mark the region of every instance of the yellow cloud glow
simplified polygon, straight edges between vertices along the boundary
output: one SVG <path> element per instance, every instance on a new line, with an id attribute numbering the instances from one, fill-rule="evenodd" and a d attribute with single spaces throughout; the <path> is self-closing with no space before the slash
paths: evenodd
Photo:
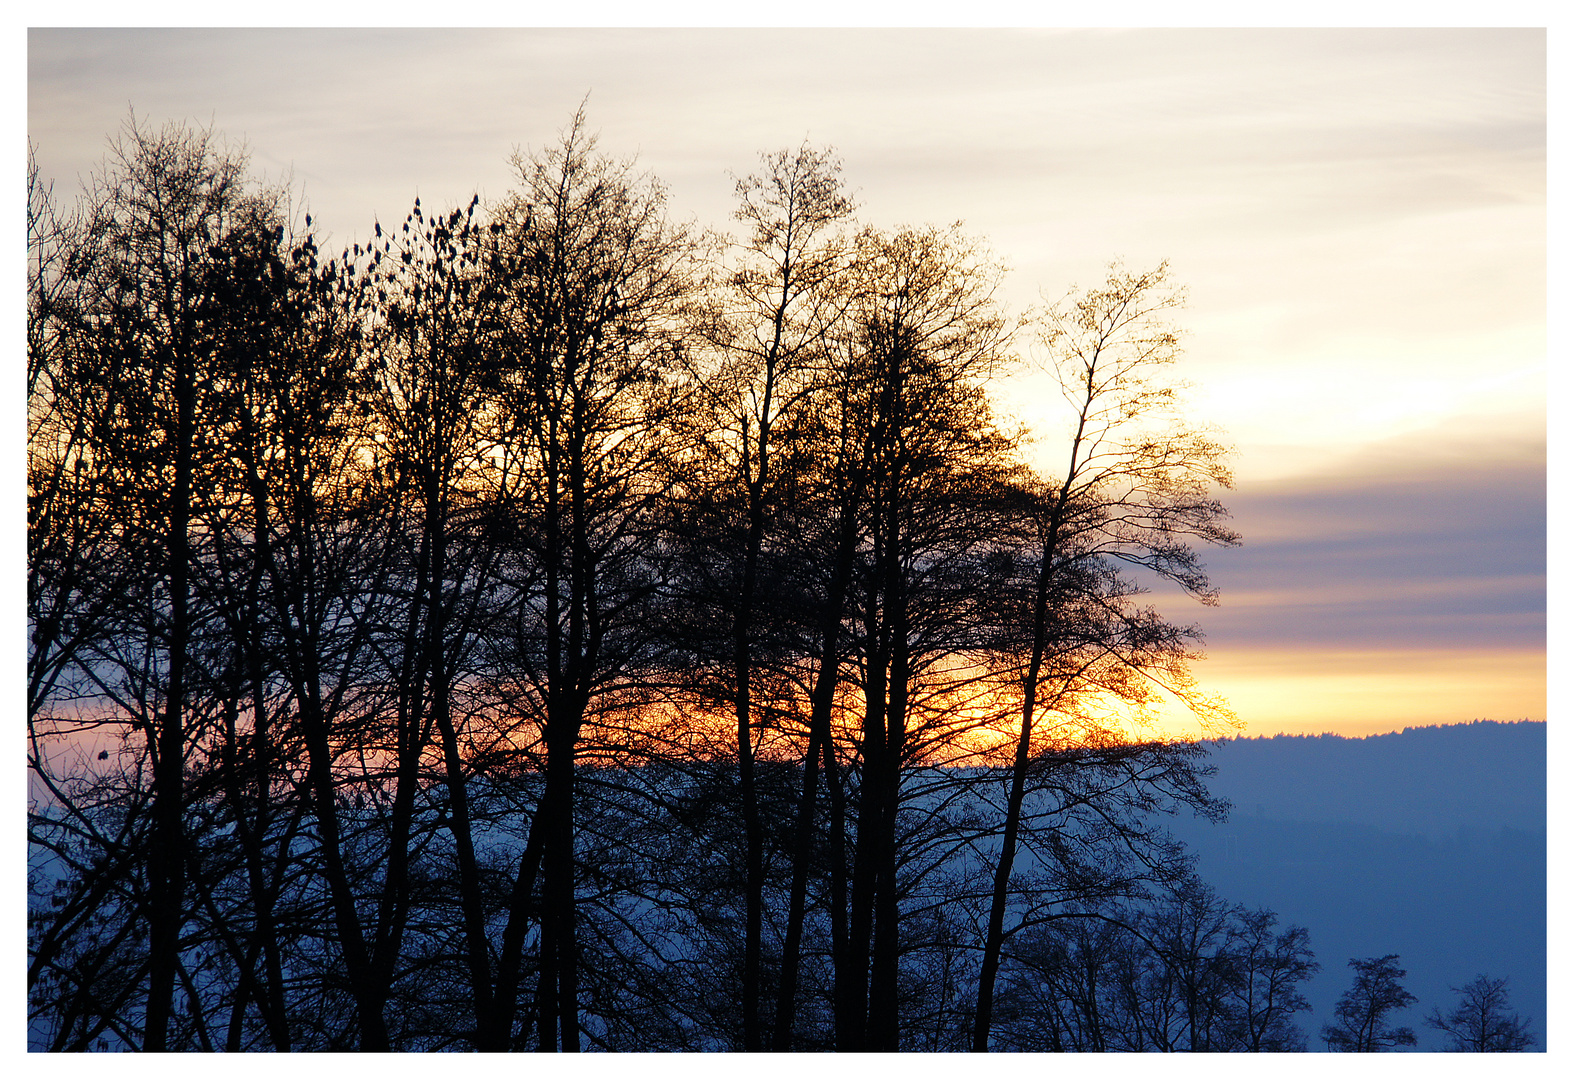
<path id="1" fill-rule="evenodd" d="M 1334 733 L 1347 736 L 1361 736 L 1419 726 L 1482 720 L 1546 719 L 1546 657 L 1540 650 L 1420 649 L 1368 650 L 1254 650 L 1214 648 L 1196 670 L 1203 689 L 1224 695 L 1244 723 L 1243 735 Z M 1178 735 L 1194 734 L 1195 724 L 1173 711 L 1165 716 L 1168 729 Z"/>

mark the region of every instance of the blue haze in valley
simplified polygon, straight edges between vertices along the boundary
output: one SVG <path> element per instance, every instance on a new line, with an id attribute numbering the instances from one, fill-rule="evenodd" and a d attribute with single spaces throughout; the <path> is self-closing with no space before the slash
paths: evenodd
<path id="1" fill-rule="evenodd" d="M 1311 1049 L 1322 1050 L 1321 1027 L 1332 1020 L 1334 1003 L 1352 979 L 1348 959 L 1397 953 L 1417 1003 L 1395 1021 L 1415 1028 L 1418 1050 L 1444 1050 L 1445 1037 L 1422 1023 L 1435 1005 L 1447 1014 L 1458 999 L 1450 990 L 1481 974 L 1508 978 L 1512 1009 L 1529 1018 L 1540 1049 L 1546 1049 L 1546 886 L 1547 846 L 1545 722 L 1481 723 L 1420 728 L 1357 739 L 1328 735 L 1226 740 L 1215 745 L 1211 759 L 1218 769 L 1209 790 L 1235 803 L 1226 823 L 1176 819 L 1171 829 L 1198 857 L 1197 873 L 1228 900 L 1278 912 L 1281 923 L 1305 925 L 1322 970 L 1306 988 L 1314 1013 L 1298 1015 Z"/>

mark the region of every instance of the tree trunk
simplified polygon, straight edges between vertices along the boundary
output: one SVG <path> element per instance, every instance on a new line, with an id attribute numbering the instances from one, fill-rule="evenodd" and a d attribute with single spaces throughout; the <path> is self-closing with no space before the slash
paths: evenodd
<path id="1" fill-rule="evenodd" d="M 764 898 L 763 838 L 756 785 L 751 713 L 752 658 L 750 644 L 750 626 L 763 527 L 760 484 L 749 483 L 750 517 L 743 577 L 735 616 L 733 669 L 739 779 L 746 848 L 745 947 L 742 994 L 744 1051 L 757 1052 L 763 1049 L 760 1019 L 761 947 Z M 767 437 L 762 426 L 761 443 Z"/>
<path id="2" fill-rule="evenodd" d="M 973 1052 L 987 1052 L 992 1018 L 993 994 L 1003 947 L 1004 917 L 1018 839 L 1038 687 L 1047 638 L 1047 601 L 1052 547 L 1047 545 L 1042 555 L 1036 590 L 1034 634 L 1028 669 L 1023 682 L 1023 701 L 1019 733 L 1014 752 L 1010 787 L 1000 855 L 994 875 L 990 913 L 980 971 L 972 1047 Z"/>
<path id="3" fill-rule="evenodd" d="M 866 787 L 875 797 L 876 812 L 869 833 L 869 852 L 873 932 L 870 969 L 867 1050 L 894 1053 L 898 1048 L 898 961 L 899 907 L 897 895 L 896 817 L 904 741 L 909 674 L 907 599 L 903 579 L 902 501 L 899 494 L 901 464 L 892 461 L 883 516 L 883 535 L 876 549 L 880 599 L 878 635 L 883 645 L 879 653 L 885 669 L 879 672 L 878 693 L 883 699 L 878 710 L 872 709 L 865 729 Z M 878 757 L 869 757 L 869 743 L 879 746 Z M 860 847 L 864 842 L 865 827 L 860 823 Z M 892 380 L 900 388 L 899 374 L 893 373 Z"/>
<path id="4" fill-rule="evenodd" d="M 149 984 L 143 1050 L 162 1053 L 167 1047 L 167 1026 L 171 1015 L 184 901 L 184 849 L 183 818 L 185 666 L 191 628 L 189 606 L 190 527 L 195 416 L 195 386 L 189 349 L 178 347 L 175 372 L 177 415 L 175 470 L 167 544 L 167 577 L 170 594 L 169 675 L 163 719 L 155 737 L 154 826 L 150 855 L 151 901 L 149 912 Z"/>
<path id="5" fill-rule="evenodd" d="M 302 728 L 308 754 L 309 777 L 324 860 L 324 869 L 340 945 L 360 1021 L 363 1051 L 386 1052 L 390 1047 L 381 1007 L 387 990 L 379 991 L 380 976 L 368 952 L 356 909 L 355 900 L 343 862 L 339 822 L 331 770 L 331 753 L 326 729 L 315 695 L 300 694 Z"/>
<path id="6" fill-rule="evenodd" d="M 513 1024 L 519 990 L 523 949 L 529 918 L 528 910 L 541 863 L 546 834 L 545 816 L 539 807 L 532 821 L 510 900 L 509 911 L 500 952 L 496 988 L 493 998 L 494 1012 L 482 1034 L 480 1049 L 496 1053 L 511 1049 Z"/>
<path id="7" fill-rule="evenodd" d="M 839 644 L 843 607 L 851 575 L 857 529 L 855 515 L 848 508 L 841 516 L 836 555 L 822 619 L 819 663 L 811 703 L 810 738 L 805 757 L 803 784 L 794 836 L 793 873 L 789 903 L 789 918 L 784 945 L 776 1020 L 772 1049 L 783 1053 L 791 1049 L 809 864 L 812 854 L 818 755 L 826 755 L 827 785 L 839 802 L 839 788 L 834 779 L 834 750 L 830 722 L 839 674 Z M 833 836 L 842 827 L 839 816 L 833 827 Z M 842 944 L 833 948 L 836 957 L 842 958 Z M 837 899 L 832 906 L 839 910 L 845 899 Z"/>
<path id="8" fill-rule="evenodd" d="M 542 809 L 547 816 L 544 859 L 541 975 L 537 993 L 540 1048 L 545 1051 L 577 1052 L 580 1048 L 577 1006 L 576 904 L 575 899 L 573 814 L 574 746 L 578 734 L 571 730 L 549 735 L 547 780 Z"/>

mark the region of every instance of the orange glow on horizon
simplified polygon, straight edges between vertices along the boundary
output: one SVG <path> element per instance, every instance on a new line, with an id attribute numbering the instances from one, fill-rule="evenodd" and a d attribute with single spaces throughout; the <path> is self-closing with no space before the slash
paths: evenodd
<path id="1" fill-rule="evenodd" d="M 1546 661 L 1542 650 L 1348 650 L 1215 648 L 1194 667 L 1204 699 L 1216 694 L 1241 720 L 1237 728 L 1227 724 L 1228 711 L 1203 720 L 1172 698 L 1135 707 L 1106 695 L 1085 694 L 1063 712 L 1041 704 L 1034 722 L 1033 753 L 1127 742 L 1204 740 L 1235 735 L 1324 734 L 1354 737 L 1480 720 L 1546 720 Z M 1011 687 L 972 676 L 960 665 L 914 693 L 908 726 L 914 764 L 999 767 L 1009 764 L 1019 734 L 1021 698 Z M 667 756 L 724 759 L 736 754 L 736 719 L 724 702 L 700 709 L 692 702 L 652 702 L 618 701 L 585 722 L 579 759 L 585 766 Z M 118 758 L 124 737 L 135 755 L 143 742 L 125 719 L 80 708 L 39 726 L 44 756 L 97 773 L 100 750 Z M 539 751 L 540 729 L 523 717 L 473 712 L 468 718 L 466 755 L 492 760 L 493 767 L 531 769 Z M 799 762 L 806 750 L 809 703 L 805 694 L 790 693 L 773 699 L 762 693 L 756 700 L 755 754 L 760 761 Z M 832 725 L 840 759 L 848 763 L 858 740 L 865 709 L 861 692 L 845 683 L 833 712 Z M 374 742 L 339 749 L 345 761 L 379 753 Z M 428 768 L 440 771 L 440 754 L 434 745 Z"/>
<path id="2" fill-rule="evenodd" d="M 1311 648 L 1261 650 L 1212 648 L 1196 669 L 1200 684 L 1226 698 L 1244 723 L 1241 733 L 1248 736 L 1331 733 L 1352 738 L 1397 731 L 1405 728 L 1464 723 L 1474 720 L 1546 720 L 1546 654 L 1540 649 L 1466 650 L 1440 649 L 1338 650 Z M 1168 715 L 1164 724 L 1166 732 L 1184 737 L 1197 726 L 1184 717 Z"/>

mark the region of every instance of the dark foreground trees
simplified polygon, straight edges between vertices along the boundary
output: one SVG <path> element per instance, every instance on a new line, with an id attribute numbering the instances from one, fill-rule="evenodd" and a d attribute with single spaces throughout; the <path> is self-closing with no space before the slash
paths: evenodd
<path id="1" fill-rule="evenodd" d="M 1286 1049 L 1311 961 L 1304 937 L 1187 884 L 1188 860 L 1156 824 L 1164 812 L 1217 814 L 1199 745 L 1157 738 L 1139 721 L 1162 694 L 1220 721 L 1185 676 L 1193 637 L 1146 606 L 1135 570 L 1211 598 L 1193 543 L 1233 543 L 1211 490 L 1227 482 L 1217 444 L 1172 419 L 1162 370 L 1176 358 L 1164 272 L 1112 275 L 1046 323 L 1073 417 L 1062 473 L 1037 477 L 989 398 L 1015 342 L 987 251 L 955 228 L 856 229 L 833 156 L 809 147 L 770 156 L 738 189 L 745 241 L 718 263 L 666 215 L 660 184 L 599 152 L 579 116 L 553 146 L 518 158 L 518 189 L 494 206 L 424 207 L 338 252 L 320 251 L 313 224 L 205 132 L 131 125 L 75 214 L 58 213 L 35 175 L 29 185 L 29 1040 L 44 1049 L 984 1049 L 1050 1037 L 1058 1048 Z"/>
<path id="2" fill-rule="evenodd" d="M 145 809 L 136 840 L 139 881 L 136 918 L 147 936 L 143 1046 L 165 1049 L 179 970 L 181 912 L 187 902 L 186 813 L 188 756 L 216 717 L 209 692 L 213 670 L 197 661 L 216 613 L 201 588 L 201 566 L 216 507 L 204 475 L 225 451 L 224 348 L 234 305 L 226 252 L 276 228 L 277 199 L 247 184 L 245 157 L 220 148 L 211 134 L 171 127 L 156 133 L 132 123 L 113 145 L 109 165 L 96 180 L 62 261 L 43 267 L 50 238 L 35 241 L 41 271 L 33 283 L 36 372 L 29 371 L 40 427 L 30 443 L 30 510 L 36 571 L 30 588 L 31 684 L 56 683 L 29 715 L 37 738 L 77 721 L 47 714 L 55 709 L 113 714 L 133 732 Z"/>

